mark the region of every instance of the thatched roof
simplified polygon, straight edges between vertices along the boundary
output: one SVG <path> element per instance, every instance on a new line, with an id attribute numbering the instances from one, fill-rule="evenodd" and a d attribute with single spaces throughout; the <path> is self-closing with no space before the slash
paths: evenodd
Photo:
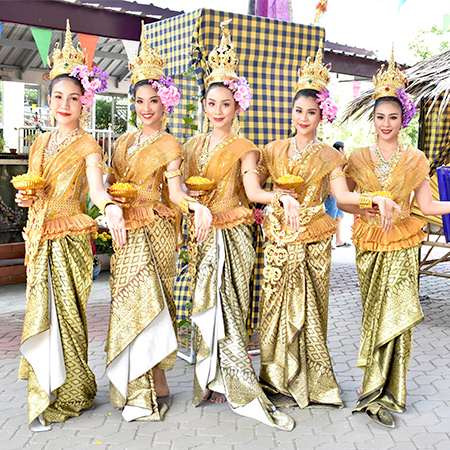
<path id="1" fill-rule="evenodd" d="M 443 93 L 443 97 L 439 110 L 439 115 L 441 115 L 450 102 L 450 49 L 441 53 L 435 55 L 405 70 L 405 74 L 409 82 L 407 87 L 406 92 L 412 95 L 417 105 L 422 101 L 426 103 L 431 102 L 429 111 Z M 374 104 L 373 96 L 375 88 L 371 87 L 363 92 L 347 106 L 342 122 L 353 116 L 358 119 L 365 113 L 373 108 Z"/>

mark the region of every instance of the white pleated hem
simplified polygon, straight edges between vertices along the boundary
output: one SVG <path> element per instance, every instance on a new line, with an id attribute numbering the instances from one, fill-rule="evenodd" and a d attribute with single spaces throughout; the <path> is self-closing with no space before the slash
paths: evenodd
<path id="1" fill-rule="evenodd" d="M 48 313 L 50 325 L 48 330 L 31 337 L 24 342 L 20 347 L 21 354 L 30 365 L 35 373 L 40 386 L 48 397 L 50 403 L 56 398 L 52 393 L 64 383 L 66 379 L 66 372 L 58 320 L 50 270 L 50 266 L 48 264 L 48 290 L 49 294 L 48 309 Z M 51 429 L 51 425 L 45 427 L 42 415 L 41 415 L 31 423 L 29 427 L 31 431 L 47 431 Z"/>

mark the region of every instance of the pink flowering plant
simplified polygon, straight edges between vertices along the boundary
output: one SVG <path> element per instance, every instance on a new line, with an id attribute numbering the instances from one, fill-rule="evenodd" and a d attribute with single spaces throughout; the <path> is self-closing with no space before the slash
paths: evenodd
<path id="1" fill-rule="evenodd" d="M 250 105 L 252 96 L 251 89 L 248 82 L 245 77 L 241 77 L 237 79 L 227 79 L 223 81 L 224 85 L 228 87 L 232 91 L 234 99 L 238 103 L 239 107 L 238 113 L 246 110 Z"/>
<path id="2" fill-rule="evenodd" d="M 261 225 L 262 225 L 264 217 L 264 213 L 263 210 L 259 209 L 255 209 L 253 212 L 253 216 L 256 224 Z"/>
<path id="3" fill-rule="evenodd" d="M 327 123 L 332 123 L 336 118 L 338 110 L 338 106 L 336 104 L 331 98 L 328 90 L 324 89 L 318 93 L 316 101 L 319 105 L 319 106 L 322 111 L 322 122 Z"/>
<path id="4" fill-rule="evenodd" d="M 407 128 L 410 122 L 416 113 L 416 107 L 410 95 L 406 93 L 404 88 L 397 88 L 396 92 L 399 100 L 402 105 L 402 127 L 403 129 Z"/>
<path id="5" fill-rule="evenodd" d="M 181 89 L 176 86 L 171 77 L 161 77 L 158 81 L 154 80 L 149 80 L 148 82 L 152 88 L 156 90 L 159 97 L 163 105 L 165 112 L 171 114 L 174 112 L 174 106 L 178 105 L 180 99 L 181 93 Z"/>
<path id="6" fill-rule="evenodd" d="M 100 67 L 94 66 L 90 72 L 86 65 L 81 65 L 74 68 L 70 75 L 70 76 L 79 79 L 84 89 L 84 92 L 80 99 L 83 106 L 83 113 L 87 113 L 94 103 L 94 95 L 103 92 L 107 89 L 108 73 L 104 72 Z"/>

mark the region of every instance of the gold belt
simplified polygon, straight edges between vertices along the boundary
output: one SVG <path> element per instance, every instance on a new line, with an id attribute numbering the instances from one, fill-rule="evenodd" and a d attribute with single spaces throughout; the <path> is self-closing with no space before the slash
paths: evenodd
<path id="1" fill-rule="evenodd" d="M 393 224 L 397 224 L 406 219 L 410 218 L 410 210 L 405 210 L 400 213 L 399 213 L 395 211 L 393 213 Z M 363 215 L 360 216 L 361 220 L 371 226 L 381 226 L 381 215 L 377 214 L 376 216 L 372 218 L 368 218 L 367 216 Z"/>
<path id="2" fill-rule="evenodd" d="M 134 201 L 133 200 L 132 206 L 146 206 L 144 205 L 139 205 L 138 202 L 142 200 L 145 200 L 149 202 L 148 204 L 150 204 L 154 202 L 157 202 L 161 200 L 161 195 L 159 191 L 143 189 L 142 189 L 138 191 L 138 194 Z"/>
<path id="3" fill-rule="evenodd" d="M 217 213 L 226 211 L 234 208 L 240 205 L 240 203 L 239 196 L 234 196 L 234 197 L 227 199 L 223 199 L 218 201 L 214 201 L 210 203 L 209 208 L 212 213 Z"/>
<path id="4" fill-rule="evenodd" d="M 81 207 L 81 201 L 74 199 L 68 199 L 64 200 L 60 199 L 50 199 L 48 203 L 47 210 L 47 218 L 54 218 L 55 215 L 59 217 L 64 216 L 71 216 L 83 213 Z"/>

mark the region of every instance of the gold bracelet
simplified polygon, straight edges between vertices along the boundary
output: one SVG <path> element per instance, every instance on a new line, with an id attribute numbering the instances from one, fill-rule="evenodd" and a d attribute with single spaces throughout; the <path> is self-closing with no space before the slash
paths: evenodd
<path id="1" fill-rule="evenodd" d="M 374 196 L 379 196 L 391 199 L 392 200 L 393 200 L 393 196 L 391 192 L 389 191 L 377 191 L 373 192 Z"/>
<path id="2" fill-rule="evenodd" d="M 177 169 L 169 172 L 167 171 L 164 172 L 164 176 L 166 180 L 182 175 L 182 173 L 180 169 Z"/>
<path id="3" fill-rule="evenodd" d="M 373 206 L 373 197 L 376 195 L 373 193 L 363 193 L 365 194 L 360 194 L 358 198 L 358 206 L 362 209 L 371 209 Z"/>
<path id="4" fill-rule="evenodd" d="M 276 210 L 282 207 L 282 205 L 280 201 L 281 196 L 287 194 L 285 194 L 277 192 L 272 196 L 271 203 L 272 207 Z"/>
<path id="5" fill-rule="evenodd" d="M 110 204 L 117 204 L 112 200 L 107 198 L 103 198 L 99 203 L 98 207 L 104 217 L 105 215 L 105 210 L 107 205 Z"/>
<path id="6" fill-rule="evenodd" d="M 189 196 L 184 196 L 186 197 L 181 198 L 179 202 L 179 207 L 182 212 L 182 213 L 187 214 L 191 211 L 189 211 L 189 206 L 188 202 L 192 202 L 197 203 L 199 202 L 195 199 Z"/>
<path id="7" fill-rule="evenodd" d="M 259 177 L 260 173 L 258 169 L 249 169 L 245 171 L 244 170 L 243 176 L 244 176 L 248 173 L 254 173 L 258 175 Z"/>
<path id="8" fill-rule="evenodd" d="M 340 171 L 340 172 L 335 173 L 337 174 L 330 175 L 330 181 L 331 181 L 340 177 L 345 177 L 345 173 L 344 171 Z"/>

